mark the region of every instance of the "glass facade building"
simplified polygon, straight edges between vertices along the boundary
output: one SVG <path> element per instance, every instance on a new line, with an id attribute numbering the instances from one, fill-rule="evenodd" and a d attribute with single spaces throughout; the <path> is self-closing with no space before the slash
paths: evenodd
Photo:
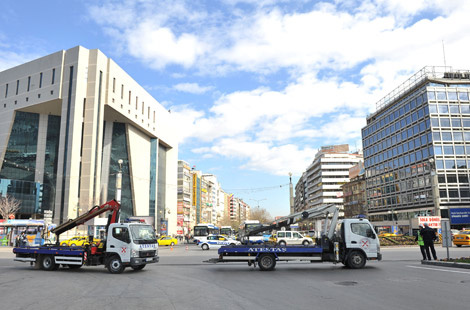
<path id="1" fill-rule="evenodd" d="M 114 62 L 100 51 L 78 46 L 67 50 L 63 50 L 0 72 L 0 91 L 3 95 L 0 100 L 0 195 L 9 195 L 21 201 L 21 210 L 15 214 L 17 218 L 43 218 L 45 210 L 52 210 L 52 223 L 59 224 L 74 218 L 107 201 L 116 198 L 116 175 L 122 170 L 121 201 L 121 220 L 131 216 L 153 217 L 158 230 L 163 222 L 169 235 L 177 233 L 177 142 L 176 131 L 169 112 L 142 87 Z M 106 216 L 92 220 L 69 233 L 96 232 L 96 227 L 103 226 Z"/>
<path id="2" fill-rule="evenodd" d="M 367 117 L 367 126 L 362 129 L 362 135 L 366 173 L 367 204 L 371 220 L 382 225 L 395 222 L 404 231 L 410 228 L 410 219 L 420 216 L 440 215 L 448 218 L 450 208 L 458 208 L 470 205 L 469 185 L 468 181 L 470 153 L 470 104 L 469 99 L 470 81 L 468 73 L 460 71 L 452 73 L 450 68 L 425 67 L 378 103 L 378 111 Z"/>

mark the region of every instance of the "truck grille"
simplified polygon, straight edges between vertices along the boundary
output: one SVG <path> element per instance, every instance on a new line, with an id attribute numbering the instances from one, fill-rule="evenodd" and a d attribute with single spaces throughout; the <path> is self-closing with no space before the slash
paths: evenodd
<path id="1" fill-rule="evenodd" d="M 150 251 L 140 251 L 139 256 L 141 258 L 147 257 L 151 257 L 155 256 L 156 251 L 154 250 Z"/>

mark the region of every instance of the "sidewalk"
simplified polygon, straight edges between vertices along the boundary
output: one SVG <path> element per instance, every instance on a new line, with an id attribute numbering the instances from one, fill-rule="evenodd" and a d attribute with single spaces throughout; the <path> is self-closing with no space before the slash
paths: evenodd
<path id="1" fill-rule="evenodd" d="M 431 265 L 445 267 L 461 268 L 466 269 L 470 269 L 470 264 L 454 262 L 435 261 L 428 261 L 423 260 L 422 259 L 421 264 L 427 265 Z"/>

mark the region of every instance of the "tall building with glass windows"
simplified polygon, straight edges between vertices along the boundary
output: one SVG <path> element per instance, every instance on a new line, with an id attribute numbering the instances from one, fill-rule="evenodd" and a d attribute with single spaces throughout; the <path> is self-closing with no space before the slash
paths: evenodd
<path id="1" fill-rule="evenodd" d="M 394 227 L 400 231 L 409 232 L 418 227 L 417 216 L 439 215 L 446 218 L 451 216 L 451 224 L 458 225 L 452 218 L 452 214 L 466 211 L 470 205 L 469 179 L 470 141 L 470 103 L 469 99 L 470 81 L 470 71 L 456 71 L 449 67 L 425 67 L 377 103 L 377 111 L 367 117 L 367 125 L 362 130 L 362 135 L 366 173 L 367 200 L 370 219 L 380 228 Z"/>
<path id="2" fill-rule="evenodd" d="M 53 210 L 53 221 L 58 224 L 87 211 L 94 206 L 116 197 L 116 174 L 122 170 L 121 209 L 121 218 L 132 216 L 154 216 L 157 230 L 163 224 L 168 225 L 169 233 L 176 233 L 177 179 L 177 144 L 170 113 L 114 62 L 97 49 L 90 50 L 79 46 L 71 49 L 60 51 L 4 71 L 0 73 L 0 195 L 10 195 L 21 201 L 21 208 L 16 218 L 41 218 L 45 210 Z"/>

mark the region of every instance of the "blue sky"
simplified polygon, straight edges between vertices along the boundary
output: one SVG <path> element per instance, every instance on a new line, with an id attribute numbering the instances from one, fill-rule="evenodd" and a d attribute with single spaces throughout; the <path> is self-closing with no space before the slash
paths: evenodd
<path id="1" fill-rule="evenodd" d="M 375 103 L 425 65 L 444 66 L 443 47 L 444 42 L 446 64 L 456 69 L 468 69 L 468 47 L 470 1 L 452 0 L 363 0 L 298 1 L 279 0 L 161 1 L 133 0 L 117 1 L 59 0 L 37 1 L 3 0 L 0 15 L 0 71 L 42 56 L 78 45 L 91 49 L 97 48 L 113 59 L 162 104 L 170 110 L 180 130 L 179 157 L 204 172 L 216 174 L 222 187 L 255 207 L 258 203 L 274 216 L 288 214 L 289 208 L 288 172 L 294 173 L 294 184 L 322 145 L 349 143 L 352 149 L 361 148 L 360 130 L 365 124 L 367 115 L 375 110 Z"/>

